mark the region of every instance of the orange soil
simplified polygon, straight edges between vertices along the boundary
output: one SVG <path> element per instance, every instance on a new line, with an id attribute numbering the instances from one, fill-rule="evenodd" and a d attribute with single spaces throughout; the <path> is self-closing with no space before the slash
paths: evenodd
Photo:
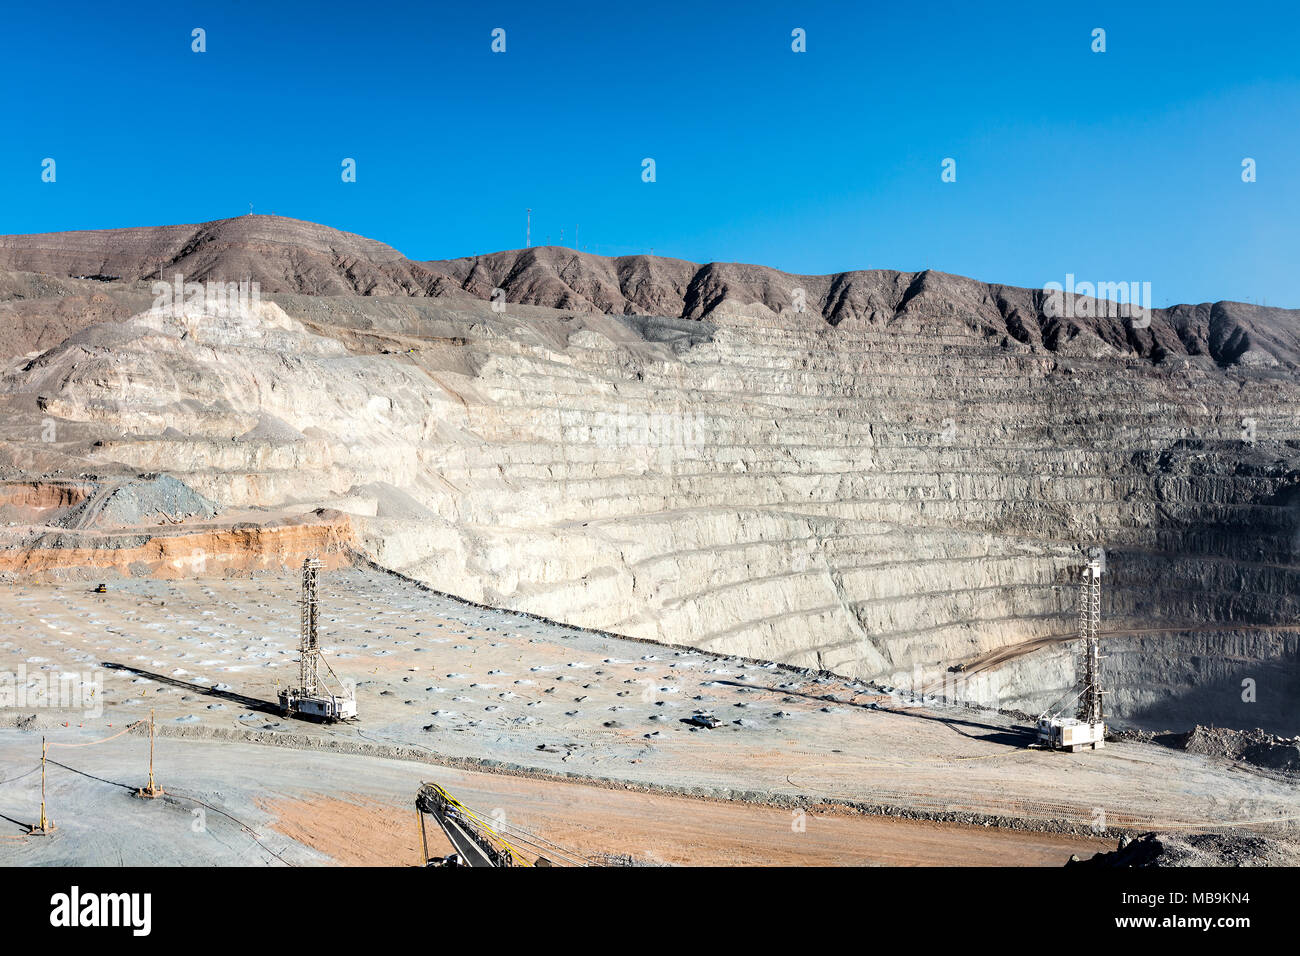
<path id="1" fill-rule="evenodd" d="M 814 810 L 802 815 L 776 808 L 625 791 L 470 772 L 451 772 L 449 782 L 462 778 L 452 792 L 482 814 L 504 813 L 509 821 L 574 852 L 598 859 L 603 854 L 627 854 L 641 861 L 685 865 L 827 865 L 1062 866 L 1072 853 L 1084 857 L 1115 847 L 1111 838 L 1014 831 Z M 340 797 L 281 798 L 260 804 L 277 818 L 271 828 L 346 865 L 418 865 L 421 849 L 414 799 L 402 805 L 348 793 Z M 447 855 L 451 850 L 435 821 L 426 819 L 430 856 Z"/>
<path id="2" fill-rule="evenodd" d="M 132 566 L 145 566 L 151 576 L 162 579 L 190 578 L 233 571 L 296 566 L 310 553 L 316 553 L 328 570 L 349 563 L 339 546 L 354 540 L 350 519 L 341 513 L 329 512 L 316 522 L 273 524 L 250 527 L 197 529 L 191 532 L 156 534 L 153 528 L 145 528 L 101 534 L 76 532 L 77 538 L 94 540 L 100 547 L 0 549 L 0 572 L 38 579 L 52 572 L 69 569 L 113 570 L 130 575 Z M 148 536 L 143 543 L 135 544 L 141 536 Z"/>

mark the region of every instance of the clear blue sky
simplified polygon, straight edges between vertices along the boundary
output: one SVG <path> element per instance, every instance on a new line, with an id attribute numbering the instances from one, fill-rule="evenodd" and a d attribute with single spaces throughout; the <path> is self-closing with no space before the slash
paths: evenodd
<path id="1" fill-rule="evenodd" d="M 522 247 L 525 207 L 533 207 L 533 242 L 573 245 L 604 254 L 648 251 L 690 259 L 755 262 L 806 274 L 861 268 L 935 269 L 1035 288 L 1073 272 L 1081 281 L 1150 281 L 1155 303 L 1239 299 L 1300 308 L 1300 10 L 1292 3 L 873 3 L 831 2 L 299 3 L 9 3 L 0 23 L 0 70 L 6 115 L 0 141 L 0 234 L 202 221 L 258 211 L 316 221 L 381 240 L 420 260 Z M 193 27 L 207 29 L 207 53 L 190 52 Z M 357 159 L 357 183 L 341 182 L 342 158 Z M 507 53 L 489 50 L 494 27 L 506 29 Z M 1241 182 L 1242 158 L 1257 160 L 1257 182 Z M 957 183 L 941 183 L 941 161 L 957 161 Z M 39 179 L 45 156 L 57 161 L 57 183 Z M 807 53 L 790 51 L 795 26 L 807 31 Z M 640 180 L 644 157 L 657 161 L 657 183 Z M 1107 30 L 1105 54 L 1090 51 L 1095 26 Z"/>

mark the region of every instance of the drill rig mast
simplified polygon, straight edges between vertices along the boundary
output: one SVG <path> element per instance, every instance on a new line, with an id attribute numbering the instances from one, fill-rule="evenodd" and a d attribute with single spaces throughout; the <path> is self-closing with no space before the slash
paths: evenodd
<path id="1" fill-rule="evenodd" d="M 322 656 L 318 636 L 319 604 L 317 590 L 317 581 L 322 562 L 312 555 L 304 561 L 302 568 L 302 593 L 300 601 L 300 656 L 299 681 L 296 687 L 281 691 L 279 697 L 280 705 L 287 716 L 301 715 L 328 721 L 353 719 L 357 716 L 355 691 L 345 689 Z M 339 686 L 340 694 L 323 692 L 320 671 L 321 664 Z"/>
<path id="2" fill-rule="evenodd" d="M 1084 749 L 1104 749 L 1105 729 L 1100 681 L 1098 626 L 1100 618 L 1100 584 L 1102 565 L 1100 559 L 1092 559 L 1084 567 L 1079 587 L 1078 625 L 1081 650 L 1078 662 L 1079 691 L 1070 701 L 1078 700 L 1076 718 L 1061 717 L 1062 708 L 1051 714 L 1045 712 L 1037 719 L 1037 739 L 1039 743 L 1054 750 L 1067 750 L 1073 752 Z"/>

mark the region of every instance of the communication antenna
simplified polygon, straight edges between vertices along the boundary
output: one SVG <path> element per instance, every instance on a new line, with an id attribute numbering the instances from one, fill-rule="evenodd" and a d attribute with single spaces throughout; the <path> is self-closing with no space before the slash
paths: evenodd
<path id="1" fill-rule="evenodd" d="M 531 208 L 526 209 L 526 248 L 530 248 L 531 244 Z"/>

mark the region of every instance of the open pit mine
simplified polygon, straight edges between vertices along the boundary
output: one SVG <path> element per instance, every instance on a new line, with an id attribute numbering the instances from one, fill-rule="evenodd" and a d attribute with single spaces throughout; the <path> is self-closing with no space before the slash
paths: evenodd
<path id="1" fill-rule="evenodd" d="M 0 842 L 8 862 L 347 863 L 414 864 L 437 858 L 595 863 L 1063 863 L 1105 852 L 1167 863 L 1300 864 L 1300 313 L 1227 301 L 1118 315 L 1106 303 L 941 274 L 876 270 L 807 277 L 756 266 L 532 248 L 439 262 L 415 262 L 379 242 L 289 218 L 250 216 L 198 225 L 0 237 L 0 694 Z M 1104 747 L 1073 753 L 1043 743 L 1038 717 L 1070 719 L 1090 696 L 1104 713 Z M 281 702 L 323 699 L 350 719 L 326 723 Z M 125 809 L 105 781 L 163 792 Z M 189 827 L 197 805 L 216 807 L 203 834 Z M 1080 580 L 1096 568 L 1095 609 Z M 1085 677 L 1089 636 L 1100 676 Z"/>

